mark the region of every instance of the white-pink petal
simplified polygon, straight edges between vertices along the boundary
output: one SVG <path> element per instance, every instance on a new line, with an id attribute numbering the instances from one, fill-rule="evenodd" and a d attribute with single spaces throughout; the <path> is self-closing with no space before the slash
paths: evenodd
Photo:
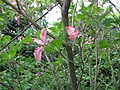
<path id="1" fill-rule="evenodd" d="M 41 61 L 42 52 L 44 48 L 43 46 L 39 47 L 34 50 L 34 56 L 37 61 Z"/>
<path id="2" fill-rule="evenodd" d="M 44 45 L 44 42 L 42 40 L 38 40 L 34 38 L 32 38 L 33 42 L 34 42 L 40 45 Z"/>
<path id="3" fill-rule="evenodd" d="M 64 28 L 66 29 L 68 35 L 71 35 L 75 30 L 76 29 L 72 26 L 68 26 Z"/>
<path id="4" fill-rule="evenodd" d="M 72 40 L 74 43 L 76 38 L 77 37 L 82 36 L 79 34 L 79 30 L 76 29 L 72 26 L 68 26 L 64 28 L 66 29 L 68 36 L 69 34 L 68 38 Z"/>
<path id="5" fill-rule="evenodd" d="M 45 43 L 46 42 L 46 38 L 47 30 L 48 29 L 44 28 L 41 30 L 40 39 Z"/>

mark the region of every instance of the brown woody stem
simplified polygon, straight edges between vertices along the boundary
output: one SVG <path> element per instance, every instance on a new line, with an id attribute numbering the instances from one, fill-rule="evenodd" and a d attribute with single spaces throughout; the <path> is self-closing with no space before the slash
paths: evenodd
<path id="1" fill-rule="evenodd" d="M 75 71 L 74 63 L 74 59 L 72 51 L 72 47 L 67 45 L 66 48 L 68 60 L 69 66 L 70 75 L 72 83 L 72 90 L 77 90 L 77 81 Z M 69 25 L 68 12 L 70 6 L 71 0 L 64 0 L 64 2 L 62 8 L 62 15 L 63 27 L 65 33 L 65 27 Z M 65 36 L 65 40 L 67 43 L 68 40 L 67 36 Z"/>

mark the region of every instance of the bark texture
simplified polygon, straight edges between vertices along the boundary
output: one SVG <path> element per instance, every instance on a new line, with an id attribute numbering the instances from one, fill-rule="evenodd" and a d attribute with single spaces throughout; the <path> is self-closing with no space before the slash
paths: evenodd
<path id="1" fill-rule="evenodd" d="M 74 59 L 72 51 L 72 47 L 68 45 L 66 45 L 67 57 L 68 57 L 69 69 L 71 79 L 72 85 L 72 90 L 77 90 L 77 81 L 75 72 L 74 63 Z M 63 27 L 64 33 L 65 31 L 65 27 L 68 26 L 69 26 L 69 22 L 68 13 L 71 1 L 72 0 L 64 0 L 64 2 L 62 8 L 62 15 Z M 68 39 L 67 36 L 65 36 L 65 40 L 67 43 Z"/>

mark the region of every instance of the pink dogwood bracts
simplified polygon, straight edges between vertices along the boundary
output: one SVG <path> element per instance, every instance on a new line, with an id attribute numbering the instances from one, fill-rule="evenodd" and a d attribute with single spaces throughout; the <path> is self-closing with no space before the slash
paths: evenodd
<path id="1" fill-rule="evenodd" d="M 46 35 L 47 31 L 46 28 L 44 28 L 41 30 L 40 39 L 41 40 L 38 40 L 34 38 L 32 39 L 33 41 L 34 42 L 40 45 L 40 47 L 37 47 L 34 51 L 34 56 L 37 61 L 41 61 L 42 51 L 43 53 L 45 42 L 46 44 Z"/>
<path id="2" fill-rule="evenodd" d="M 72 40 L 74 43 L 76 38 L 77 37 L 82 36 L 79 34 L 79 30 L 78 30 L 72 26 L 68 26 L 64 28 L 66 29 L 68 36 L 69 34 L 68 38 Z"/>

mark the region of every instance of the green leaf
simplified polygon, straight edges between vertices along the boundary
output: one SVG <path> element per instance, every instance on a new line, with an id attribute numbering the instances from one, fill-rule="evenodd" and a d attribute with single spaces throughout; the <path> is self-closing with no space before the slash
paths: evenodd
<path id="1" fill-rule="evenodd" d="M 111 18 L 106 18 L 103 24 L 107 26 L 113 26 L 115 24 L 115 20 Z"/>
<path id="2" fill-rule="evenodd" d="M 59 50 L 62 44 L 63 40 L 63 34 L 60 34 L 59 36 L 48 45 L 44 47 L 45 51 L 49 53 L 50 52 L 60 51 Z"/>
<path id="3" fill-rule="evenodd" d="M 30 34 L 28 34 L 21 42 L 21 43 L 30 42 L 32 41 Z"/>
<path id="4" fill-rule="evenodd" d="M 10 57 L 11 56 L 7 53 L 2 53 L 1 56 L 3 59 L 9 59 Z"/>
<path id="5" fill-rule="evenodd" d="M 40 33 L 42 32 L 38 31 L 37 31 L 35 35 L 40 38 Z"/>
<path id="6" fill-rule="evenodd" d="M 45 46 L 44 48 L 47 53 L 55 52 L 55 48 L 50 46 Z"/>
<path id="7" fill-rule="evenodd" d="M 90 13 L 94 5 L 92 2 L 87 8 Z"/>
<path id="8" fill-rule="evenodd" d="M 60 34 L 56 39 L 52 41 L 50 45 L 56 49 L 57 50 L 59 50 L 62 44 L 63 38 L 63 34 Z"/>
<path id="9" fill-rule="evenodd" d="M 6 43 L 10 41 L 11 37 L 9 36 L 3 36 L 5 37 L 1 38 L 1 40 L 4 44 L 5 41 Z"/>
<path id="10" fill-rule="evenodd" d="M 9 54 L 12 58 L 13 57 L 16 55 L 17 47 L 15 45 L 14 47 L 10 49 Z"/>
<path id="11" fill-rule="evenodd" d="M 106 17 L 107 13 L 102 14 L 99 18 L 99 22 L 100 21 Z"/>
<path id="12" fill-rule="evenodd" d="M 52 27 L 48 28 L 53 31 L 51 32 L 57 33 L 58 32 L 56 27 Z"/>
<path id="13" fill-rule="evenodd" d="M 85 19 L 86 15 L 88 14 L 86 10 L 88 9 L 84 6 L 84 4 L 83 2 L 80 10 L 81 12 L 81 17 L 79 18 L 84 19 Z"/>
<path id="14" fill-rule="evenodd" d="M 102 48 L 107 48 L 109 46 L 107 40 L 105 39 L 101 40 L 99 42 L 99 46 L 100 50 Z"/>

